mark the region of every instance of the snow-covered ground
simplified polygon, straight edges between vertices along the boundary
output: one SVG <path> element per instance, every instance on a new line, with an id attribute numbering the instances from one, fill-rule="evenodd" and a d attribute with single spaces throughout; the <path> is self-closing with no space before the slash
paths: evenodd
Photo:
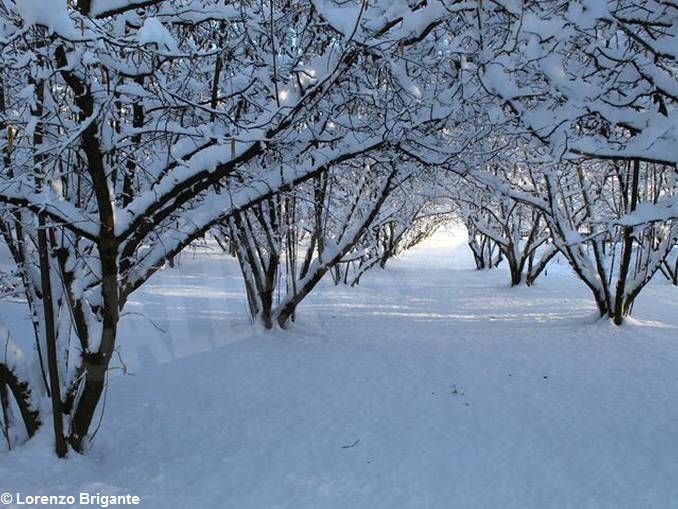
<path id="1" fill-rule="evenodd" d="M 302 508 L 673 509 L 678 502 L 678 290 L 659 280 L 647 288 L 634 309 L 634 320 L 620 328 L 596 321 L 591 296 L 564 265 L 552 267 L 536 288 L 509 289 L 505 271 L 475 272 L 461 233 L 440 234 L 383 270 L 369 272 L 359 289 L 323 285 L 301 307 L 299 320 L 290 332 L 259 333 L 247 321 L 237 264 L 218 254 L 183 255 L 180 268 L 164 270 L 135 296 L 121 327 L 119 354 L 129 370 L 112 372 L 101 428 L 88 455 L 63 461 L 49 455 L 50 428 L 46 425 L 37 439 L 9 453 L 0 453 L 0 491 L 27 494 L 129 493 L 141 497 L 143 508 Z M 15 323 L 22 314 L 3 304 L 0 320 Z"/>

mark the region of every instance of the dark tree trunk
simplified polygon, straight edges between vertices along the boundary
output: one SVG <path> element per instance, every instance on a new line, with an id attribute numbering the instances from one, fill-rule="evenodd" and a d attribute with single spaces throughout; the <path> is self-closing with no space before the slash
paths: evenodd
<path id="1" fill-rule="evenodd" d="M 55 449 L 58 457 L 65 457 L 67 452 L 66 444 L 63 429 L 63 418 L 56 339 L 56 329 L 50 275 L 50 258 L 44 217 L 39 215 L 38 242 L 42 291 L 42 299 L 44 311 L 45 335 L 47 348 L 48 364 L 55 442 Z"/>
<path id="2" fill-rule="evenodd" d="M 633 299 L 626 291 L 626 284 L 629 276 L 634 245 L 633 227 L 624 227 L 623 234 L 623 242 L 619 272 L 617 276 L 617 283 L 615 295 L 614 309 L 612 317 L 615 324 L 620 325 L 629 314 L 633 303 Z M 640 162 L 636 159 L 630 163 L 631 178 L 630 189 L 629 212 L 634 212 L 637 207 L 639 195 L 639 184 Z"/>
<path id="3" fill-rule="evenodd" d="M 39 413 L 31 408 L 31 390 L 28 383 L 20 380 L 5 364 L 0 363 L 0 384 L 9 388 L 19 409 L 26 430 L 29 437 L 33 436 L 41 424 Z M 5 407 L 3 405 L 3 412 Z"/>

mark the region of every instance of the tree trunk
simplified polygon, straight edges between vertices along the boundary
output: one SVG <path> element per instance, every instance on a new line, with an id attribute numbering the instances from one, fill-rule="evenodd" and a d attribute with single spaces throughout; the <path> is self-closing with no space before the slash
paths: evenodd
<path id="1" fill-rule="evenodd" d="M 31 438 L 36 432 L 41 424 L 40 417 L 38 411 L 32 409 L 31 400 L 31 390 L 28 383 L 20 380 L 5 364 L 0 363 L 0 383 L 9 388 L 18 407 L 28 435 Z"/>
<path id="2" fill-rule="evenodd" d="M 63 429 L 63 418 L 58 359 L 57 360 L 56 330 L 51 283 L 49 252 L 45 222 L 44 217 L 40 214 L 38 230 L 38 245 L 40 264 L 42 299 L 44 310 L 44 325 L 47 350 L 49 378 L 55 440 L 55 449 L 58 457 L 65 457 L 67 452 L 66 444 Z"/>

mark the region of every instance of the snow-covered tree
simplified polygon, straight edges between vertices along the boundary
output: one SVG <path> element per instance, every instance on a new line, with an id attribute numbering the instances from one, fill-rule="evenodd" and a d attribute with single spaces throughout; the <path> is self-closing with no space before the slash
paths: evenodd
<path id="1" fill-rule="evenodd" d="M 449 87 L 450 64 L 458 49 L 439 50 L 448 36 L 447 23 L 458 23 L 469 6 L 410 2 L 395 11 L 387 1 L 363 2 L 310 1 L 132 0 L 54 0 L 48 9 L 38 0 L 1 0 L 0 5 L 0 119 L 4 132 L 0 199 L 3 209 L 2 233 L 16 263 L 35 325 L 35 365 L 42 374 L 30 387 L 32 412 L 37 410 L 36 397 L 51 394 L 58 454 L 65 454 L 64 435 L 73 450 L 82 451 L 106 383 L 106 375 L 116 347 L 118 321 L 128 297 L 185 247 L 223 221 L 235 222 L 257 209 L 266 209 L 285 192 L 330 171 L 331 167 L 371 154 L 409 159 L 434 148 L 437 137 L 430 134 L 446 126 L 457 113 L 455 97 L 463 91 L 461 81 Z M 436 147 L 436 153 L 455 154 L 458 146 Z M 23 370 L 4 365 L 15 374 Z"/>

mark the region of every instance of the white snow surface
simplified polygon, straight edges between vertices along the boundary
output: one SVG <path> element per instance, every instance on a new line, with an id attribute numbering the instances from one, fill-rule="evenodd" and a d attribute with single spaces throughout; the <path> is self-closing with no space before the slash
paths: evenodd
<path id="1" fill-rule="evenodd" d="M 306 508 L 669 509 L 678 507 L 678 370 L 678 289 L 658 280 L 645 289 L 634 309 L 635 318 L 621 328 L 596 320 L 592 297 L 565 265 L 554 264 L 536 287 L 511 289 L 504 269 L 486 272 L 473 271 L 463 232 L 443 232 L 383 270 L 368 272 L 359 288 L 334 287 L 327 281 L 301 306 L 297 324 L 289 331 L 259 332 L 246 321 L 241 280 L 235 260 L 217 253 L 183 254 L 178 268 L 164 270 L 133 296 L 121 328 L 119 352 L 130 372 L 112 371 L 101 428 L 87 455 L 58 460 L 50 453 L 51 429 L 47 422 L 36 439 L 10 452 L 0 452 L 0 491 L 35 495 L 93 493 L 138 495 L 143 508 Z M 2 304 L 0 320 L 11 326 L 28 328 L 18 304 Z"/>
<path id="2" fill-rule="evenodd" d="M 176 42 L 170 33 L 157 18 L 149 17 L 144 20 L 144 24 L 139 30 L 137 35 L 140 45 L 151 43 L 157 44 L 159 48 L 168 51 L 178 51 L 178 47 Z"/>
<path id="3" fill-rule="evenodd" d="M 16 3 L 16 9 L 26 25 L 42 25 L 47 27 L 50 32 L 54 32 L 67 38 L 72 37 L 77 39 L 79 34 L 75 30 L 73 23 L 69 17 L 69 12 L 67 4 L 67 0 L 49 0 L 49 7 L 46 9 L 45 0 L 22 0 Z"/>

